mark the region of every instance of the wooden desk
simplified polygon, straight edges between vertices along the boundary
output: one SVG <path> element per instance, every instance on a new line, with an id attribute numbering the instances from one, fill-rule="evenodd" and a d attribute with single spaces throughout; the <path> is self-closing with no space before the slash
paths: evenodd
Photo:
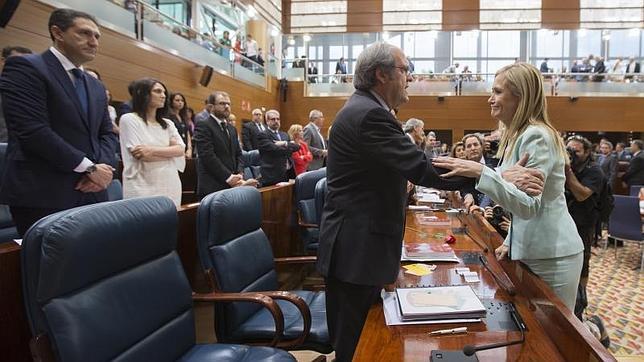
<path id="1" fill-rule="evenodd" d="M 469 268 L 478 272 L 481 282 L 470 284 L 481 299 L 496 299 L 514 302 L 528 329 L 524 344 L 476 352 L 480 361 L 615 361 L 614 357 L 597 341 L 542 281 L 517 262 L 497 263 L 492 250 L 502 242 L 501 238 L 480 215 L 455 215 L 452 225 L 466 225 L 468 233 L 455 235 L 458 241 L 452 245 L 457 255 L 467 251 L 479 251 L 486 258 L 495 274 L 507 273 L 516 288 L 516 295 L 511 296 L 497 284 L 493 275 L 481 265 L 467 264 Z M 386 326 L 381 303 L 377 303 L 370 310 L 354 358 L 358 361 L 428 361 L 432 350 L 461 350 L 466 344 L 479 345 L 518 339 L 521 332 L 506 332 L 488 331 L 484 323 L 468 323 L 468 333 L 450 336 L 429 336 L 428 332 L 440 329 L 459 327 L 463 324 Z M 449 263 L 437 263 L 438 267 L 432 274 L 420 277 L 400 272 L 395 286 L 466 284 L 452 269 L 463 264 Z M 422 242 L 430 233 L 443 232 L 451 233 L 450 228 L 430 227 L 418 224 L 412 213 L 408 213 L 405 242 Z M 487 247 L 489 251 L 485 254 L 481 245 Z"/>
<path id="2" fill-rule="evenodd" d="M 29 349 L 29 341 L 31 337 L 31 333 L 24 310 L 23 303 L 21 272 L 20 246 L 14 242 L 0 243 L 0 343 L 3 347 L 1 350 L 3 360 L 10 361 L 32 361 Z"/>

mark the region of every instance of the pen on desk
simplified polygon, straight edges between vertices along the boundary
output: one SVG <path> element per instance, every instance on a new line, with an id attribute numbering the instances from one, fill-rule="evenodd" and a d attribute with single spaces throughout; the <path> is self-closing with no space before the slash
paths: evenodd
<path id="1" fill-rule="evenodd" d="M 440 335 L 451 334 L 466 333 L 467 331 L 467 327 L 457 327 L 459 328 L 449 329 L 438 330 L 428 333 L 431 335 Z"/>

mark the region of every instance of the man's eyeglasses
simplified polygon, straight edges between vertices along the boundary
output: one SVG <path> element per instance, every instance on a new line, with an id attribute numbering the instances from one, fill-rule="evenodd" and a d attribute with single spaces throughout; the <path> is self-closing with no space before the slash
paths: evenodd
<path id="1" fill-rule="evenodd" d="M 402 70 L 403 72 L 406 76 L 410 76 L 411 74 L 410 68 L 407 66 L 395 66 L 393 67 Z"/>

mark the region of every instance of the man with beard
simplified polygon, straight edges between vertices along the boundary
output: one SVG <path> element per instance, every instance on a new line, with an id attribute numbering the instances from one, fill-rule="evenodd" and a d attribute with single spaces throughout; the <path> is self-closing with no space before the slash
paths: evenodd
<path id="1" fill-rule="evenodd" d="M 606 179 L 599 165 L 595 163 L 591 156 L 592 144 L 582 136 L 573 136 L 568 138 L 566 146 L 571 157 L 571 163 L 565 166 L 566 180 L 565 184 L 568 209 L 577 227 L 578 232 L 584 244 L 584 257 L 575 313 L 580 320 L 587 303 L 585 292 L 589 273 L 589 261 L 591 254 L 591 247 L 594 240 L 595 226 L 598 221 L 599 215 L 598 204 L 601 191 Z"/>

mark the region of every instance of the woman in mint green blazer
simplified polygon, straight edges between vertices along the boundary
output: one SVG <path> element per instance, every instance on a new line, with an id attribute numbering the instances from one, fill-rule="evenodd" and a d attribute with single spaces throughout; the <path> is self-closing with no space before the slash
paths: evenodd
<path id="1" fill-rule="evenodd" d="M 583 244 L 572 219 L 568 212 L 564 194 L 565 174 L 564 169 L 567 157 L 563 141 L 549 120 L 541 75 L 538 69 L 528 63 L 517 63 L 505 67 L 497 72 L 489 101 L 492 117 L 502 122 L 504 129 L 499 148 L 500 165 L 496 172 L 478 162 L 449 158 L 434 158 L 434 166 L 450 169 L 443 177 L 458 175 L 477 178 L 476 189 L 482 192 L 511 213 L 513 217 L 509 233 L 504 242 L 496 251 L 497 258 L 501 259 L 507 256 L 514 260 L 520 260 L 550 285 L 568 308 L 573 312 L 583 259 Z M 502 177 L 501 173 L 519 161 L 525 155 L 529 155 L 526 167 L 540 170 L 545 177 L 543 191 L 540 195 L 530 196 Z"/>

